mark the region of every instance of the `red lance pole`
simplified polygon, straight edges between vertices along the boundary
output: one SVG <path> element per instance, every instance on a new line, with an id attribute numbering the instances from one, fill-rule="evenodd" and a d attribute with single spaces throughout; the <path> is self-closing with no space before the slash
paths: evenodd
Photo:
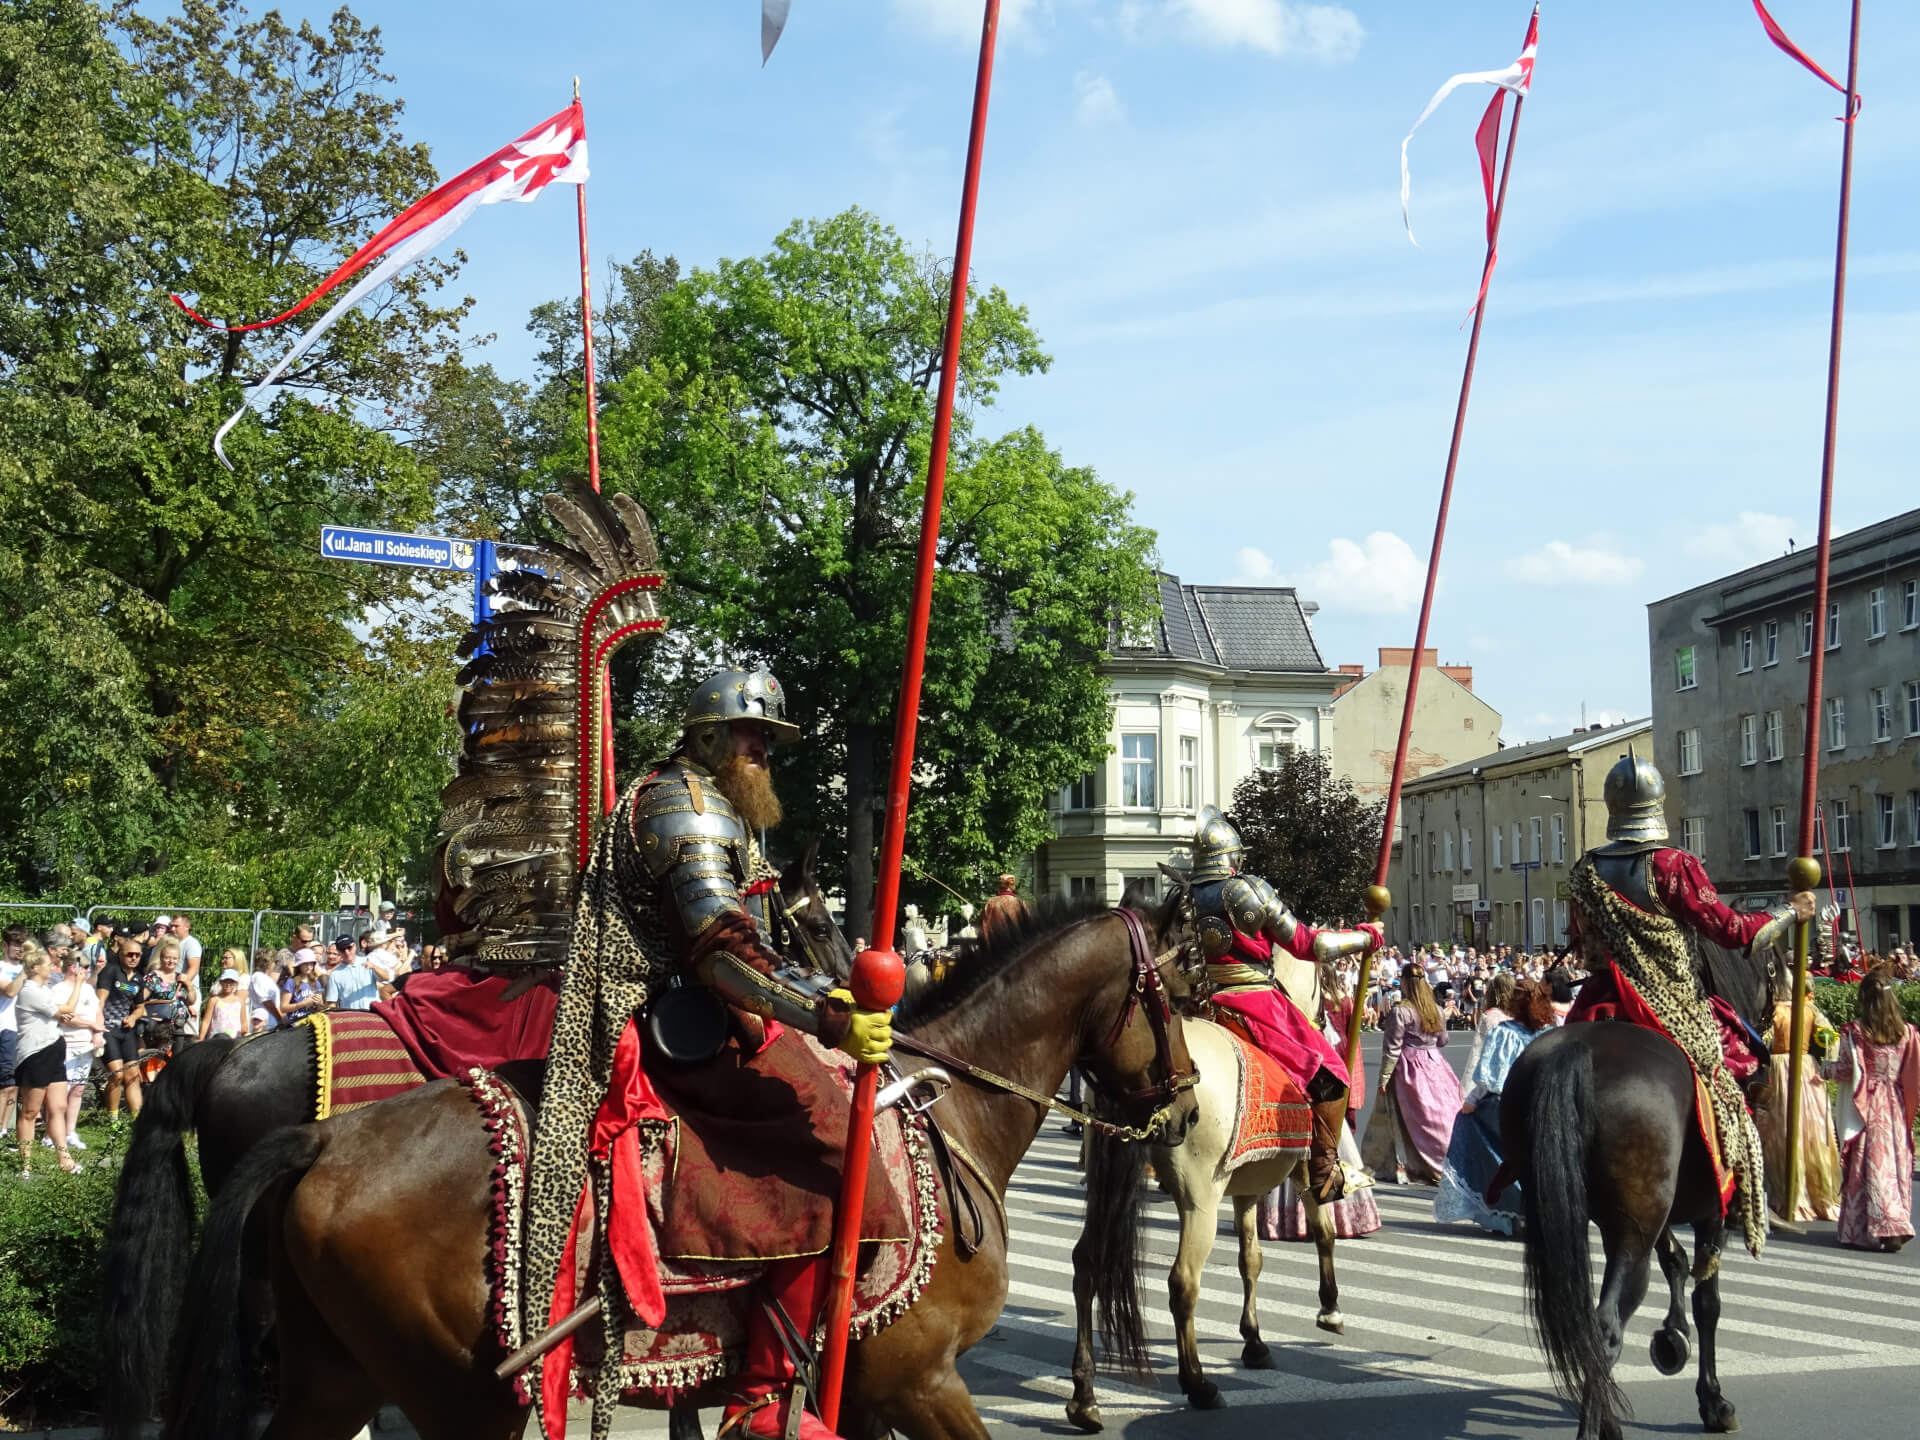
<path id="1" fill-rule="evenodd" d="M 1830 567 L 1831 518 L 1836 452 L 1838 395 L 1849 234 L 1850 202 L 1858 78 L 1860 0 L 1852 0 L 1834 276 L 1831 315 L 1817 547 L 1815 552 L 1813 614 L 1816 638 L 1809 658 L 1801 800 L 1797 857 L 1788 864 L 1788 883 L 1792 892 L 1814 890 L 1822 872 L 1813 854 Z M 1806 1008 L 1811 921 L 1795 926 L 1795 972 L 1792 1013 L 1789 1096 L 1800 1097 L 1807 1041 Z M 1800 1104 L 1789 1104 L 1787 1120 L 1788 1206 L 1796 1205 L 1802 1182 Z"/>
<path id="2" fill-rule="evenodd" d="M 893 945 L 920 698 L 968 286 L 973 229 L 999 13 L 999 0 L 985 0 L 982 31 L 948 311 L 902 683 L 897 706 L 886 823 L 876 887 L 870 948 L 857 957 L 850 984 L 857 1002 L 864 1008 L 887 1008 L 897 1002 L 903 987 L 903 967 Z M 856 1080 L 831 1255 L 831 1272 L 818 1398 L 820 1418 L 831 1430 L 837 1426 L 848 1340 L 857 1249 L 867 1181 L 877 1070 L 862 1064 Z"/>
<path id="3" fill-rule="evenodd" d="M 1394 828 L 1399 808 L 1423 658 L 1427 642 L 1437 576 L 1487 301 L 1519 123 L 1526 96 L 1516 93 L 1483 266 L 1481 297 L 1475 308 L 1438 507 L 1390 783 L 1373 884 L 1365 895 L 1369 915 L 1378 918 L 1391 904 L 1387 885 Z M 1372 967 L 1372 952 L 1363 953 L 1346 1036 L 1346 1061 L 1349 1075 L 1359 1074 L 1362 1015 Z"/>
<path id="4" fill-rule="evenodd" d="M 601 488 L 597 422 L 597 394 L 594 349 L 586 195 L 583 183 L 576 186 L 583 329 L 584 380 L 589 482 L 596 494 Z M 615 805 L 615 779 L 610 681 L 608 669 L 603 666 L 599 677 L 601 722 L 600 770 L 601 813 L 609 812 Z M 577 103 L 580 97 L 578 76 L 574 78 L 574 99 Z M 581 783 L 584 787 L 589 781 L 582 775 Z"/>

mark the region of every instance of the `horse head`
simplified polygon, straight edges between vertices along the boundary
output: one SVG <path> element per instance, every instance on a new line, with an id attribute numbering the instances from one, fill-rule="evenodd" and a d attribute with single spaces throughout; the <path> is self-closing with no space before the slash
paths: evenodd
<path id="1" fill-rule="evenodd" d="M 775 913 L 770 918 L 778 944 L 790 959 L 844 982 L 849 977 L 854 956 L 851 946 L 834 920 L 816 875 L 819 841 L 816 836 L 800 857 L 781 870 L 775 895 Z"/>
<path id="2" fill-rule="evenodd" d="M 1181 960 L 1188 948 L 1179 937 L 1190 913 L 1190 896 L 1184 888 L 1173 891 L 1164 902 L 1154 906 L 1130 887 L 1117 911 L 1129 937 L 1124 986 L 1110 1019 L 1104 1006 L 1094 1011 L 1078 1061 L 1131 1138 L 1150 1138 L 1172 1146 L 1183 1141 L 1198 1117 L 1197 1072 L 1185 1040 L 1179 1010 L 1193 983 Z"/>

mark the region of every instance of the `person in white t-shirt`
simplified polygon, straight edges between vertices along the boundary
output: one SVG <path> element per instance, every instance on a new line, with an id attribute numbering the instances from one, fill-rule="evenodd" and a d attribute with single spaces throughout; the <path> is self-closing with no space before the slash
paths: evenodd
<path id="1" fill-rule="evenodd" d="M 76 950 L 67 956 L 60 984 L 55 988 L 60 1005 L 55 1017 L 66 1044 L 66 1074 L 67 1078 L 66 1129 L 70 1149 L 83 1151 L 87 1148 L 76 1128 L 94 1058 L 102 1046 L 105 1031 L 100 1000 L 85 953 Z"/>
<path id="2" fill-rule="evenodd" d="M 279 969 L 275 952 L 263 947 L 255 952 L 252 972 L 247 983 L 249 1002 L 249 1033 L 259 1033 L 276 1029 L 284 1022 L 280 1001 Z"/>
<path id="3" fill-rule="evenodd" d="M 180 914 L 172 917 L 169 928 L 172 936 L 179 942 L 181 970 L 192 998 L 189 1011 L 197 1023 L 202 993 L 200 978 L 203 950 L 201 939 L 190 934 L 191 921 L 189 916 Z"/>

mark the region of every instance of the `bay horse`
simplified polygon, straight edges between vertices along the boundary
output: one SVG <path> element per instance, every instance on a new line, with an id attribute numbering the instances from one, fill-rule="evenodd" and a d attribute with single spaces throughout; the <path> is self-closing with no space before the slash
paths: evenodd
<path id="1" fill-rule="evenodd" d="M 240 1042 L 217 1036 L 186 1049 L 146 1092 L 121 1173 L 103 1252 L 102 1397 L 108 1440 L 130 1440 L 154 1408 L 184 1299 L 190 1252 L 181 1241 L 193 1231 L 194 1197 L 184 1140 L 195 1131 L 200 1178 L 209 1196 L 218 1196 L 243 1157 L 274 1131 L 314 1119 L 317 1077 L 313 1028 L 289 1026 Z M 834 923 L 816 874 L 817 841 L 780 872 L 772 936 L 789 959 L 844 979 L 851 968 L 853 949 Z"/>
<path id="2" fill-rule="evenodd" d="M 1196 1121 L 1179 1147 L 1120 1145 L 1101 1135 L 1088 1138 L 1085 1224 L 1073 1251 L 1076 1340 L 1072 1364 L 1073 1393 L 1066 1408 L 1069 1421 L 1084 1432 L 1098 1432 L 1103 1425 L 1093 1390 L 1095 1367 L 1092 1346 L 1095 1301 L 1099 1301 L 1101 1337 L 1109 1365 L 1141 1376 L 1150 1369 L 1137 1292 L 1139 1217 L 1146 1163 L 1173 1198 L 1179 1215 L 1179 1246 L 1167 1280 L 1176 1333 L 1180 1386 L 1191 1407 L 1208 1411 L 1226 1405 L 1217 1385 L 1204 1375 L 1194 1323 L 1203 1273 L 1215 1241 L 1221 1198 L 1232 1197 L 1243 1291 L 1241 1363 L 1249 1368 L 1272 1368 L 1272 1354 L 1260 1334 L 1255 1290 L 1264 1264 L 1257 1219 L 1260 1197 L 1290 1178 L 1303 1199 L 1319 1262 L 1319 1329 L 1344 1333 L 1334 1266 L 1335 1233 L 1331 1217 L 1312 1196 L 1305 1148 L 1229 1167 L 1236 1119 L 1239 1060 L 1233 1035 L 1216 1023 L 1188 1018 L 1183 1026 L 1188 1047 L 1201 1076 Z"/>
<path id="3" fill-rule="evenodd" d="M 1502 1096 L 1500 1129 L 1509 1164 L 1523 1188 L 1526 1294 L 1532 1323 L 1558 1388 L 1579 1411 L 1579 1440 L 1620 1440 L 1626 1400 L 1612 1376 L 1629 1321 L 1648 1290 L 1651 1263 L 1656 1255 L 1669 1290 L 1668 1311 L 1651 1344 L 1651 1361 L 1663 1375 L 1683 1370 L 1689 1349 L 1684 1293 L 1690 1265 L 1673 1227 L 1690 1223 L 1695 1236 L 1692 1311 L 1699 1330 L 1698 1409 L 1706 1433 L 1737 1431 L 1736 1410 L 1721 1392 L 1714 1353 L 1720 1306 L 1718 1272 L 1727 1226 L 1711 1158 L 1694 1122 L 1695 1084 L 1689 1059 L 1667 1036 L 1629 1023 L 1601 1021 L 1568 1025 L 1531 1043 L 1514 1065 Z M 1598 1302 L 1591 1291 L 1588 1220 L 1600 1230 L 1606 1263 Z"/>
<path id="4" fill-rule="evenodd" d="M 337 1118 L 278 1131 L 245 1156 L 210 1207 L 190 1279 L 167 1434 L 178 1440 L 236 1440 L 249 1432 L 250 1332 L 237 1302 L 244 1280 L 262 1263 L 271 1279 L 283 1366 L 268 1440 L 346 1440 L 384 1403 L 396 1403 L 425 1440 L 514 1440 L 530 1413 L 499 1378 L 486 1279 L 492 1158 L 478 1108 L 455 1081 L 440 1081 Z M 1192 1125 L 1191 1061 L 1160 963 L 1138 945 L 1123 914 L 1079 902 L 1053 902 L 963 948 L 950 975 L 899 1016 L 898 1030 L 1005 1078 L 1029 1095 L 1051 1096 L 1077 1063 L 1135 1124 L 1160 1123 L 1176 1138 Z M 850 1350 L 840 1431 L 852 1440 L 871 1440 L 892 1427 L 914 1440 L 988 1440 L 954 1361 L 995 1323 L 1009 1287 L 1004 1192 L 1049 1107 L 964 1072 L 935 1112 L 965 1172 L 992 1195 L 972 1254 L 956 1248 L 953 1197 L 943 1196 L 944 1226 L 927 1288 L 902 1318 Z M 1174 902 L 1143 920 L 1147 948 L 1156 947 L 1179 916 Z M 725 1399 L 724 1380 L 691 1398 L 712 1405 Z M 256 1214 L 264 1246 L 243 1243 Z M 904 1070 L 918 1065 L 896 1048 Z"/>

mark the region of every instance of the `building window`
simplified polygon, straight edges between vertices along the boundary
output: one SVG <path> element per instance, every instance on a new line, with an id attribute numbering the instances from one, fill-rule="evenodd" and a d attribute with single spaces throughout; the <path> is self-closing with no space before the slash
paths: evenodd
<path id="1" fill-rule="evenodd" d="M 1550 817 L 1550 837 L 1552 862 L 1557 865 L 1565 863 L 1566 853 L 1565 817 L 1557 813 Z"/>
<path id="2" fill-rule="evenodd" d="M 1538 817 L 1533 817 L 1528 820 L 1529 834 L 1529 859 L 1536 863 L 1540 862 L 1542 857 L 1542 820 Z"/>
<path id="3" fill-rule="evenodd" d="M 1555 900 L 1554 905 L 1555 924 L 1554 941 L 1555 946 L 1566 945 L 1568 937 L 1570 901 Z"/>
<path id="4" fill-rule="evenodd" d="M 1831 848 L 1837 853 L 1848 852 L 1851 848 L 1851 819 L 1850 800 L 1837 798 L 1832 802 L 1831 817 Z"/>
<path id="5" fill-rule="evenodd" d="M 1920 681 L 1908 681 L 1905 690 L 1908 735 L 1920 735 Z"/>
<path id="6" fill-rule="evenodd" d="M 1772 854 L 1778 858 L 1787 855 L 1787 824 L 1785 806 L 1775 806 L 1771 808 L 1770 818 L 1772 845 Z"/>
<path id="7" fill-rule="evenodd" d="M 1762 628 L 1763 654 L 1763 665 L 1770 666 L 1778 663 L 1779 655 L 1779 625 L 1777 621 L 1770 620 L 1765 622 Z"/>
<path id="8" fill-rule="evenodd" d="M 1179 779 L 1181 808 L 1190 811 L 1196 809 L 1198 773 L 1198 736 L 1182 735 L 1179 739 Z"/>
<path id="9" fill-rule="evenodd" d="M 1428 833 L 1428 848 L 1429 874 L 1441 874 L 1439 844 L 1438 837 L 1432 832 Z"/>
<path id="10" fill-rule="evenodd" d="M 1156 872 L 1123 876 L 1123 894 L 1130 889 L 1138 899 L 1146 902 L 1158 902 L 1158 876 Z"/>
<path id="11" fill-rule="evenodd" d="M 1701 768 L 1700 757 L 1700 731 L 1698 727 L 1691 727 L 1678 732 L 1678 770 L 1681 775 L 1698 774 Z"/>
<path id="12" fill-rule="evenodd" d="M 1875 587 L 1868 593 L 1867 606 L 1867 638 L 1878 638 L 1886 635 L 1886 597 L 1884 587 Z"/>
<path id="13" fill-rule="evenodd" d="M 1512 846 L 1511 850 L 1512 862 L 1516 864 L 1520 863 L 1523 857 L 1522 840 L 1522 828 L 1519 822 L 1514 821 L 1511 828 L 1511 836 Z"/>
<path id="14" fill-rule="evenodd" d="M 1920 847 L 1920 790 L 1909 791 L 1909 845 Z"/>
<path id="15" fill-rule="evenodd" d="M 1452 830 L 1448 830 L 1442 834 L 1443 848 L 1443 868 L 1445 873 L 1452 873 L 1454 869 L 1454 846 Z"/>
<path id="16" fill-rule="evenodd" d="M 1799 612 L 1800 642 L 1799 654 L 1803 658 L 1811 656 L 1813 647 L 1813 612 L 1809 609 Z"/>
<path id="17" fill-rule="evenodd" d="M 1491 831 L 1491 843 L 1492 849 L 1491 862 L 1493 870 L 1500 870 L 1503 866 L 1503 833 L 1499 826 L 1494 826 Z"/>
<path id="18" fill-rule="evenodd" d="M 1766 757 L 1770 761 L 1779 761 L 1784 757 L 1783 713 L 1779 709 L 1767 713 L 1765 720 Z"/>
<path id="19" fill-rule="evenodd" d="M 1757 731 L 1757 716 L 1749 714 L 1740 716 L 1739 725 L 1739 737 L 1740 763 L 1746 767 L 1757 763 L 1758 748 Z"/>
<path id="20" fill-rule="evenodd" d="M 1688 646 L 1677 649 L 1675 653 L 1676 679 L 1676 690 L 1689 690 L 1695 688 L 1697 684 L 1695 656 L 1695 647 Z"/>
<path id="21" fill-rule="evenodd" d="M 1069 785 L 1064 792 L 1064 809 L 1070 812 L 1086 811 L 1095 808 L 1095 773 L 1090 771 Z"/>
<path id="22" fill-rule="evenodd" d="M 1697 858 L 1704 859 L 1705 825 L 1705 817 L 1689 816 L 1682 819 L 1682 847 Z"/>
<path id="23" fill-rule="evenodd" d="M 1530 934 L 1527 942 L 1528 948 L 1545 943 L 1546 919 L 1546 899 L 1537 897 L 1531 900 L 1531 919 Z"/>
<path id="24" fill-rule="evenodd" d="M 1463 829 L 1461 833 L 1461 867 L 1464 872 L 1473 872 L 1473 835 L 1471 830 Z"/>
<path id="25" fill-rule="evenodd" d="M 1122 735 L 1122 806 L 1131 809 L 1155 809 L 1157 804 L 1157 733 L 1130 733 Z"/>
<path id="26" fill-rule="evenodd" d="M 1878 847 L 1884 849 L 1893 848 L 1896 844 L 1896 809 L 1894 796 L 1889 793 L 1876 796 L 1878 817 Z"/>
<path id="27" fill-rule="evenodd" d="M 1736 644 L 1739 674 L 1750 672 L 1754 667 L 1754 636 L 1751 628 L 1744 628 L 1738 632 Z"/>
<path id="28" fill-rule="evenodd" d="M 1762 827 L 1760 811 L 1754 808 L 1744 810 L 1746 848 L 1745 853 L 1748 859 L 1759 859 L 1762 854 Z"/>
<path id="29" fill-rule="evenodd" d="M 1840 606 L 1838 601 L 1830 601 L 1826 617 L 1825 648 L 1829 650 L 1841 648 Z"/>
<path id="30" fill-rule="evenodd" d="M 1257 742 L 1256 761 L 1260 769 L 1276 769 L 1282 764 L 1286 753 L 1298 747 L 1299 722 L 1291 716 L 1283 715 L 1264 716 L 1256 725 L 1256 733 L 1263 737 Z"/>
<path id="31" fill-rule="evenodd" d="M 1908 580 L 1903 583 L 1902 592 L 1902 629 L 1910 629 L 1920 627 L 1920 581 Z"/>
<path id="32" fill-rule="evenodd" d="M 1076 900 L 1088 900 L 1101 898 L 1100 880 L 1096 876 L 1069 876 L 1067 881 L 1069 898 Z"/>
<path id="33" fill-rule="evenodd" d="M 1835 751 L 1844 749 L 1846 744 L 1846 721 L 1844 696 L 1834 696 L 1826 700 L 1828 740 L 1828 749 Z"/>
<path id="34" fill-rule="evenodd" d="M 1870 692 L 1870 705 L 1872 713 L 1873 733 L 1875 741 L 1891 740 L 1893 736 L 1893 713 L 1890 690 L 1885 687 L 1877 687 Z"/>

